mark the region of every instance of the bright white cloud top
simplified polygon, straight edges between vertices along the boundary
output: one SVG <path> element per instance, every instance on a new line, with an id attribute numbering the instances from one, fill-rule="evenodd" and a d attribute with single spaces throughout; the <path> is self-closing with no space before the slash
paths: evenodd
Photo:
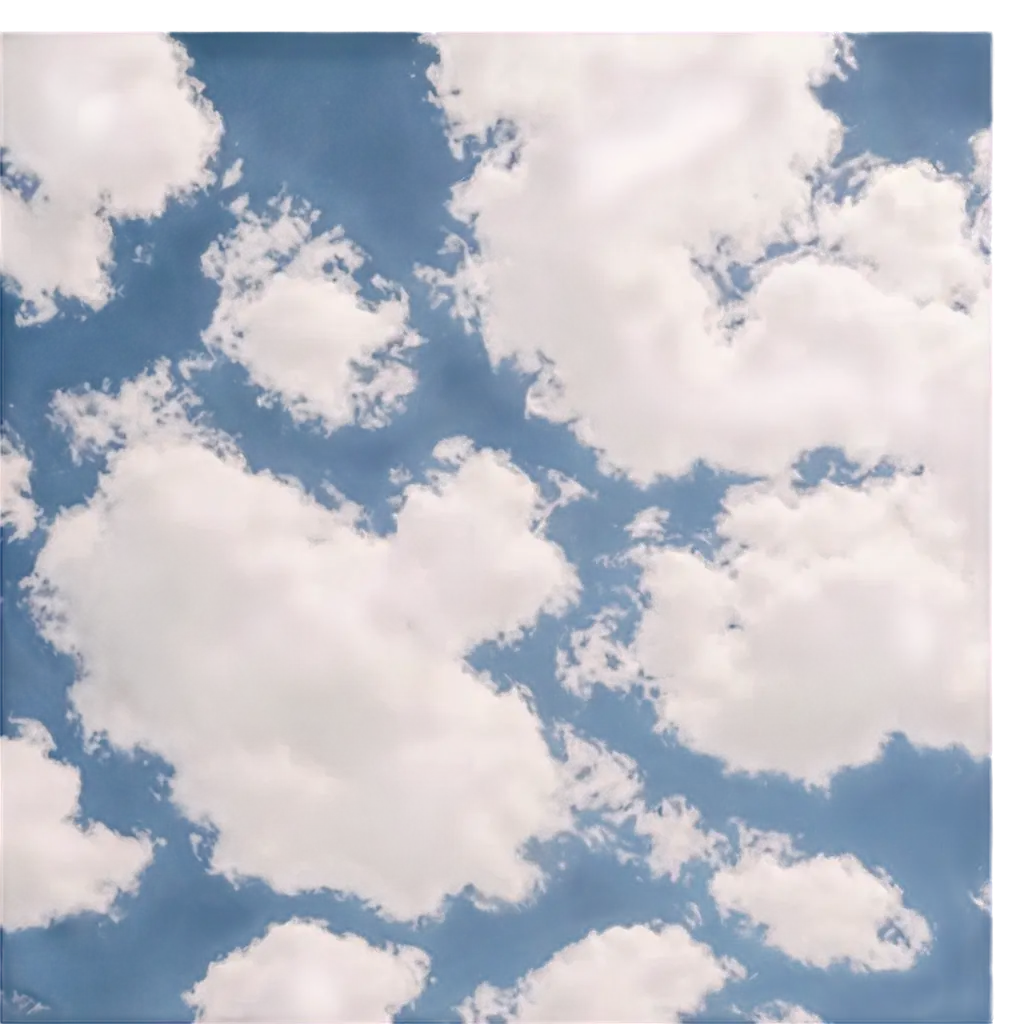
<path id="1" fill-rule="evenodd" d="M 78 769 L 53 758 L 53 738 L 39 722 L 21 720 L 17 737 L 0 737 L 2 758 L 3 812 L 2 820 L 3 868 L 2 925 L 6 931 L 43 927 L 56 920 L 88 912 L 109 915 L 119 894 L 137 892 L 141 874 L 152 860 L 153 850 L 150 838 L 118 835 L 100 823 L 78 824 L 80 781 Z"/>
<path id="2" fill-rule="evenodd" d="M 4 100 L 3 145 L 13 172 L 36 186 L 30 196 L 5 181 L 2 189 L 3 271 L 15 281 L 25 304 L 19 314 L 26 323 L 55 316 L 57 296 L 75 299 L 97 310 L 113 295 L 110 273 L 114 221 L 159 217 L 170 202 L 214 181 L 207 165 L 216 152 L 224 129 L 220 117 L 202 94 L 199 82 L 189 74 L 190 61 L 183 45 L 160 35 L 89 35 L 5 36 L 2 57 Z"/>
<path id="3" fill-rule="evenodd" d="M 186 1002 L 198 1010 L 196 1021 L 277 1021 L 287 1024 L 303 1021 L 390 1021 L 396 1011 L 416 998 L 426 981 L 430 958 L 420 950 L 410 947 L 388 950 L 374 948 L 358 935 L 335 936 L 319 922 L 296 919 L 271 927 L 263 938 L 211 965 L 205 977 L 185 997 Z"/>
<path id="4" fill-rule="evenodd" d="M 485 983 L 460 1009 L 464 1024 L 484 1024 L 495 1015 L 509 1021 L 536 1024 L 552 1021 L 603 1021 L 620 1024 L 641 1020 L 659 1024 L 672 1024 L 681 1015 L 700 1011 L 708 994 L 722 988 L 730 979 L 743 976 L 740 965 L 717 958 L 707 946 L 695 941 L 685 928 L 675 925 L 663 927 L 616 927 L 601 933 L 593 932 L 574 945 L 559 951 L 549 962 L 519 981 L 512 990 L 499 990 Z"/>

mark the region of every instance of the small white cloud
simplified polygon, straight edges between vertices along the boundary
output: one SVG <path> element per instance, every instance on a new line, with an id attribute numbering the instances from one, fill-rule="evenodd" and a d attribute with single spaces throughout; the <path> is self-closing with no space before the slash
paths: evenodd
<path id="1" fill-rule="evenodd" d="M 971 894 L 971 900 L 977 907 L 990 915 L 992 912 L 992 891 L 991 882 L 988 881 L 983 884 L 978 892 Z"/>
<path id="2" fill-rule="evenodd" d="M 604 1024 L 675 1024 L 680 1014 L 699 1013 L 707 997 L 746 972 L 732 960 L 717 958 L 711 948 L 695 940 L 681 925 L 649 926 L 614 927 L 602 932 L 592 932 L 578 942 L 558 951 L 548 962 L 519 980 L 512 988 L 501 990 L 485 982 L 458 1009 L 464 1024 L 484 1024 L 492 1016 L 523 1024 L 550 1024 L 555 1021 L 600 1021 Z"/>
<path id="3" fill-rule="evenodd" d="M 243 159 L 238 157 L 224 173 L 221 182 L 221 189 L 225 190 L 233 188 L 241 181 L 243 174 Z"/>
<path id="4" fill-rule="evenodd" d="M 10 525 L 14 539 L 25 539 L 34 531 L 41 511 L 32 499 L 30 479 L 32 468 L 31 461 L 22 449 L 5 433 L 0 438 L 0 525 Z"/>
<path id="5" fill-rule="evenodd" d="M 871 872 L 853 855 L 807 857 L 797 852 L 789 836 L 743 829 L 740 856 L 734 864 L 718 869 L 708 888 L 722 916 L 741 914 L 752 926 L 765 926 L 764 942 L 803 964 L 821 968 L 846 963 L 855 971 L 907 971 L 931 946 L 931 932 L 925 917 L 904 905 L 902 892 L 883 872 Z"/>
<path id="6" fill-rule="evenodd" d="M 683 865 L 698 860 L 717 860 L 722 849 L 727 846 L 727 840 L 719 833 L 704 830 L 700 825 L 701 813 L 680 796 L 665 798 L 655 809 L 645 809 L 636 815 L 635 829 L 637 834 L 650 839 L 651 848 L 646 861 L 653 877 L 667 876 L 673 881 L 678 881 Z"/>
<path id="7" fill-rule="evenodd" d="M 630 537 L 636 540 L 660 540 L 664 534 L 665 525 L 669 517 L 668 511 L 657 507 L 650 507 L 640 511 L 625 528 Z"/>
<path id="8" fill-rule="evenodd" d="M 191 62 L 182 44 L 162 34 L 8 34 L 3 51 L 5 159 L 12 171 L 38 183 L 30 199 L 5 185 L 0 193 L 0 219 L 3 223 L 2 272 L 12 280 L 23 301 L 16 317 L 21 324 L 43 322 L 56 314 L 58 298 L 76 299 L 97 310 L 111 298 L 113 223 L 117 220 L 160 217 L 169 202 L 213 182 L 208 165 L 217 150 L 223 130 L 221 119 L 202 92 L 202 85 L 188 74 Z"/>
<path id="9" fill-rule="evenodd" d="M 148 837 L 130 837 L 117 834 L 98 822 L 83 828 L 74 822 L 79 812 L 80 772 L 74 767 L 51 758 L 54 741 L 39 721 L 17 720 L 18 736 L 0 738 L 3 798 L 3 928 L 10 931 L 45 927 L 56 920 L 87 912 L 109 914 L 119 893 L 137 891 L 140 876 L 152 859 L 153 847 Z"/>
<path id="10" fill-rule="evenodd" d="M 322 1024 L 326 1022 L 389 1022 L 401 1008 L 414 1001 L 425 987 L 430 960 L 422 950 L 407 946 L 376 948 L 356 934 L 336 935 L 327 930 L 326 922 L 296 919 L 271 926 L 263 937 L 211 964 L 204 978 L 182 997 L 196 1012 L 197 1022 L 254 1022 L 300 1024 Z"/>
<path id="11" fill-rule="evenodd" d="M 776 1000 L 758 1007 L 754 1011 L 753 1019 L 754 1024 L 825 1024 L 822 1018 L 798 1005 L 780 1000 Z"/>
<path id="12" fill-rule="evenodd" d="M 390 297 L 374 302 L 365 296 L 352 274 L 364 263 L 364 255 L 338 228 L 313 236 L 313 227 L 319 213 L 286 197 L 273 201 L 266 216 L 258 216 L 241 203 L 235 211 L 240 221 L 234 230 L 211 245 L 202 258 L 203 273 L 220 284 L 221 293 L 213 318 L 202 337 L 207 346 L 244 366 L 267 400 L 279 401 L 297 423 L 314 422 L 329 432 L 353 422 L 368 427 L 381 426 L 402 408 L 405 397 L 416 387 L 416 375 L 403 359 L 421 340 L 408 324 L 408 296 L 389 285 Z"/>

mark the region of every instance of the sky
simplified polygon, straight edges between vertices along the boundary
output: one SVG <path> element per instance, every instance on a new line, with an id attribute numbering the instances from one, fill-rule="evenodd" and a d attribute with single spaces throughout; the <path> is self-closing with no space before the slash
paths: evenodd
<path id="1" fill-rule="evenodd" d="M 984 35 L 103 35 L 3 39 L 2 566 L 2 1016 L 9 1021 L 618 1021 L 983 1021 L 991 1018 L 991 739 L 989 647 L 991 37 Z"/>

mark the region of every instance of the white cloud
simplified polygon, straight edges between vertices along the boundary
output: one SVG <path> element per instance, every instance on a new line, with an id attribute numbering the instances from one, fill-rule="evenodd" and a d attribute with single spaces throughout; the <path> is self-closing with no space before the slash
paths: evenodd
<path id="1" fill-rule="evenodd" d="M 735 864 L 720 868 L 711 881 L 709 890 L 722 916 L 743 915 L 751 925 L 765 926 L 764 942 L 800 962 L 820 969 L 845 962 L 855 971 L 908 971 L 931 946 L 931 931 L 924 917 L 904 905 L 902 892 L 883 872 L 871 872 L 853 855 L 804 857 L 797 852 L 789 836 L 744 830 L 741 837 L 741 853 Z"/>
<path id="2" fill-rule="evenodd" d="M 700 825 L 701 813 L 680 796 L 665 798 L 656 808 L 640 810 L 636 815 L 635 828 L 637 834 L 649 838 L 651 845 L 647 860 L 652 876 L 668 876 L 673 882 L 679 879 L 683 865 L 696 860 L 718 860 L 720 853 L 727 845 L 725 837 L 713 831 L 705 831 Z"/>
<path id="3" fill-rule="evenodd" d="M 771 1003 L 755 1008 L 753 1020 L 756 1024 L 824 1024 L 822 1018 L 798 1005 L 779 1000 L 775 1000 Z"/>
<path id="4" fill-rule="evenodd" d="M 322 922 L 296 919 L 271 926 L 262 938 L 210 965 L 205 977 L 182 998 L 197 1011 L 196 1021 L 233 1022 L 280 1022 L 284 1024 L 378 1024 L 392 1020 L 394 1013 L 417 998 L 425 985 L 430 959 L 422 950 L 407 946 L 378 949 L 356 934 L 333 935 Z"/>
<path id="5" fill-rule="evenodd" d="M 221 190 L 231 189 L 241 181 L 243 174 L 243 159 L 238 157 L 224 173 L 221 182 Z"/>
<path id="6" fill-rule="evenodd" d="M 631 522 L 625 528 L 630 537 L 636 540 L 644 539 L 659 540 L 663 537 L 666 523 L 669 517 L 668 511 L 657 507 L 649 507 L 638 512 Z"/>
<path id="7" fill-rule="evenodd" d="M 572 638 L 572 653 L 561 653 L 560 670 L 565 686 L 585 696 L 595 684 L 626 690 L 639 681 L 655 704 L 660 725 L 695 750 L 721 758 L 729 771 L 777 771 L 812 784 L 825 785 L 839 769 L 873 762 L 890 734 L 901 730 L 914 744 L 937 748 L 959 745 L 978 757 L 989 750 L 987 608 L 987 551 L 949 506 L 940 486 L 927 474 L 869 481 L 857 489 L 826 482 L 802 493 L 783 485 L 754 485 L 730 489 L 717 528 L 725 543 L 712 561 L 689 549 L 647 548 L 635 554 L 644 568 L 639 589 L 646 600 L 632 644 L 613 638 L 614 616 L 609 610 Z"/>
<path id="8" fill-rule="evenodd" d="M 92 499 L 57 516 L 37 563 L 31 595 L 44 634 L 59 650 L 76 655 L 83 669 L 70 694 L 88 734 L 103 732 L 117 748 L 146 747 L 173 764 L 172 796 L 187 817 L 218 829 L 211 868 L 230 877 L 258 876 L 286 894 L 325 887 L 356 894 L 397 918 L 440 912 L 445 898 L 471 885 L 483 899 L 519 901 L 533 893 L 541 872 L 521 855 L 524 842 L 572 828 L 563 764 L 551 756 L 535 714 L 518 688 L 501 694 L 462 660 L 481 641 L 512 639 L 544 613 L 560 614 L 576 596 L 579 581 L 563 553 L 535 527 L 545 506 L 535 485 L 500 454 L 483 450 L 405 492 L 394 535 L 380 537 L 357 529 L 351 514 L 319 506 L 295 484 L 251 471 L 224 441 L 218 454 L 191 436 L 154 383 L 132 382 L 110 401 L 63 408 L 76 437 L 120 442 Z M 417 835 L 415 856 L 409 856 L 409 834 Z M 156 408 L 135 404 L 149 393 Z"/>
<path id="9" fill-rule="evenodd" d="M 0 525 L 10 525 L 14 539 L 25 539 L 34 531 L 39 515 L 39 510 L 31 496 L 30 476 L 32 471 L 32 463 L 23 450 L 5 434 L 0 439 Z"/>
<path id="10" fill-rule="evenodd" d="M 957 517 L 975 554 L 988 547 L 989 265 L 967 211 L 968 183 L 917 163 L 896 167 L 865 162 L 853 197 L 838 204 L 828 191 L 812 200 L 808 177 L 831 166 L 843 128 L 818 102 L 809 86 L 841 70 L 844 44 L 829 36 L 690 36 L 675 37 L 501 36 L 440 37 L 433 76 L 455 145 L 502 119 L 512 123 L 453 197 L 453 212 L 473 227 L 480 252 L 466 250 L 452 279 L 435 270 L 422 274 L 442 291 L 451 288 L 457 313 L 477 322 L 493 361 L 510 358 L 536 376 L 528 411 L 569 425 L 581 441 L 597 449 L 604 470 L 625 472 L 638 483 L 687 472 L 699 460 L 736 472 L 779 477 L 807 450 L 835 445 L 866 466 L 887 458 L 903 468 L 926 465 L 934 486 L 935 517 Z M 755 266 L 749 295 L 723 306 L 713 275 L 693 263 L 751 262 L 773 241 L 787 238 L 803 243 L 796 253 Z M 976 138 L 977 180 L 984 186 L 990 137 Z M 590 653 L 613 653 L 604 634 Z M 987 574 L 987 556 L 979 555 L 971 571 Z M 620 683 L 631 673 L 628 666 L 613 670 Z"/>
<path id="11" fill-rule="evenodd" d="M 220 117 L 201 94 L 202 86 L 188 74 L 191 63 L 183 46 L 166 36 L 126 34 L 56 35 L 5 35 L 2 59 L 4 102 L 3 144 L 10 172 L 39 183 L 30 198 L 6 184 L 0 193 L 0 213 L 3 223 L 2 271 L 12 279 L 24 301 L 17 315 L 20 323 L 40 322 L 55 315 L 58 297 L 76 299 L 97 310 L 113 296 L 110 277 L 114 220 L 160 217 L 168 203 L 214 181 L 207 165 L 218 148 L 223 129 Z"/>
<path id="12" fill-rule="evenodd" d="M 328 431 L 355 422 L 371 427 L 385 424 L 416 385 L 416 375 L 402 359 L 421 339 L 408 325 L 409 308 L 406 293 L 379 278 L 373 280 L 390 295 L 374 303 L 364 295 L 353 275 L 366 258 L 338 227 L 314 236 L 313 227 L 319 213 L 286 197 L 273 201 L 266 216 L 256 215 L 244 202 L 232 205 L 240 221 L 234 231 L 213 243 L 201 259 L 204 273 L 219 283 L 222 292 L 211 323 L 202 336 L 206 344 L 245 366 L 253 383 L 284 406 L 297 422 L 317 421 Z"/>
<path id="13" fill-rule="evenodd" d="M 905 296 L 920 303 L 939 302 L 949 305 L 956 301 L 971 305 L 989 285 L 989 266 L 970 239 L 971 225 L 967 210 L 968 191 L 960 179 L 942 175 L 923 160 L 904 165 L 879 164 L 866 171 L 858 193 L 839 204 L 821 203 L 818 212 L 818 223 L 825 243 L 834 244 L 845 257 L 855 260 L 867 277 L 885 291 Z"/>
<path id="14" fill-rule="evenodd" d="M 605 1024 L 632 1024 L 638 1020 L 655 1024 L 674 1024 L 679 1014 L 699 1012 L 708 995 L 721 989 L 728 981 L 744 976 L 743 967 L 730 960 L 717 958 L 709 947 L 696 941 L 682 926 L 681 925 L 614 927 L 602 932 L 592 932 L 580 941 L 559 951 L 543 966 L 523 977 L 513 988 L 502 990 L 484 983 L 458 1008 L 465 1024 L 482 1024 L 493 1014 L 514 1022 L 601 1022 Z"/>
<path id="15" fill-rule="evenodd" d="M 616 818 L 634 806 L 642 790 L 642 783 L 636 762 L 622 753 L 610 750 L 599 742 L 587 740 L 567 726 L 559 728 L 560 738 L 565 747 L 567 774 L 567 803 L 579 810 L 607 810 Z"/>
<path id="16" fill-rule="evenodd" d="M 85 912 L 110 913 L 119 892 L 136 892 L 140 875 L 152 860 L 152 845 L 148 838 L 121 836 L 98 822 L 82 827 L 75 820 L 79 812 L 80 773 L 74 766 L 52 759 L 53 741 L 46 729 L 37 721 L 17 720 L 19 735 L 1 738 L 3 807 L 2 826 L 3 869 L 2 926 L 9 931 L 46 926 L 56 920 Z"/>
<path id="17" fill-rule="evenodd" d="M 516 123 L 516 139 L 493 148 L 453 197 L 453 212 L 473 226 L 481 254 L 466 256 L 453 282 L 460 310 L 479 308 L 482 336 L 492 359 L 514 358 L 527 371 L 541 374 L 529 398 L 530 412 L 570 424 L 581 440 L 601 451 L 605 464 L 645 482 L 660 474 L 684 473 L 695 459 L 720 455 L 706 446 L 725 432 L 717 447 L 748 459 L 761 455 L 759 394 L 731 395 L 750 355 L 725 346 L 715 286 L 693 263 L 693 257 L 720 262 L 726 252 L 743 262 L 757 258 L 770 242 L 811 233 L 811 171 L 829 165 L 841 143 L 841 124 L 821 106 L 809 87 L 841 69 L 843 44 L 828 36 L 466 36 L 437 39 L 440 60 L 432 73 L 455 140 L 476 134 L 501 117 Z M 443 286 L 444 275 L 427 273 L 428 279 Z M 790 371 L 785 351 L 777 359 Z"/>
<path id="18" fill-rule="evenodd" d="M 990 881 L 986 881 L 976 894 L 971 894 L 971 901 L 978 907 L 991 915 L 992 909 L 992 889 Z"/>
<path id="19" fill-rule="evenodd" d="M 609 606 L 598 613 L 588 627 L 572 632 L 570 639 L 570 651 L 561 650 L 557 651 L 557 667 L 558 677 L 567 690 L 581 697 L 589 697 L 595 685 L 602 685 L 608 688 L 629 690 L 640 681 L 641 669 L 629 645 L 616 635 L 626 611 L 618 606 Z"/>

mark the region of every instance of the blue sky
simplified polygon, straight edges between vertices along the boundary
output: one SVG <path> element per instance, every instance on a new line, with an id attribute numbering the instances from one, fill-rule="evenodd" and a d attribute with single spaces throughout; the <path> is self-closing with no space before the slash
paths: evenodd
<path id="1" fill-rule="evenodd" d="M 428 74 L 439 49 L 418 28 L 271 27 L 174 28 L 171 34 L 193 60 L 192 74 L 223 126 L 216 152 L 208 159 L 216 180 L 169 201 L 159 216 L 115 218 L 109 269 L 114 294 L 92 309 L 58 281 L 36 295 L 55 296 L 52 314 L 42 324 L 18 325 L 16 318 L 30 289 L 27 265 L 6 257 L 7 288 L 0 299 L 3 436 L 30 461 L 37 526 L 23 538 L 5 524 L 3 550 L 3 736 L 18 737 L 19 721 L 33 720 L 50 732 L 50 760 L 73 766 L 81 775 L 78 823 L 100 822 L 123 838 L 144 833 L 155 843 L 152 862 L 138 873 L 137 890 L 117 897 L 115 913 L 60 911 L 49 922 L 21 927 L 4 924 L 3 965 L 4 1019 L 33 1021 L 193 1021 L 181 994 L 199 984 L 215 962 L 292 919 L 323 921 L 332 934 L 415 947 L 430 956 L 429 978 L 416 999 L 397 1011 L 395 1021 L 454 1021 L 457 1008 L 484 982 L 506 990 L 553 961 L 563 949 L 608 929 L 662 922 L 683 927 L 718 958 L 730 957 L 744 973 L 715 989 L 685 1018 L 704 1021 L 755 1019 L 753 1015 L 777 999 L 826 1021 L 979 1021 L 993 1019 L 994 982 L 990 971 L 993 921 L 973 900 L 991 875 L 993 766 L 966 722 L 985 699 L 956 690 L 970 663 L 970 635 L 959 632 L 944 646 L 946 613 L 963 623 L 966 604 L 984 590 L 964 567 L 971 549 L 969 520 L 953 499 L 950 508 L 928 504 L 950 480 L 950 493 L 971 494 L 971 473 L 956 475 L 967 458 L 957 447 L 986 443 L 972 430 L 969 372 L 931 386 L 958 355 L 939 347 L 960 343 L 961 322 L 935 316 L 919 331 L 909 322 L 893 321 L 893 361 L 837 351 L 851 331 L 856 347 L 862 327 L 849 318 L 827 322 L 830 309 L 812 299 L 797 320 L 824 326 L 823 362 L 800 363 L 808 347 L 777 362 L 770 357 L 711 402 L 700 421 L 700 394 L 712 394 L 714 375 L 650 419 L 666 436 L 646 449 L 640 407 L 632 411 L 627 399 L 649 393 L 629 366 L 596 350 L 631 336 L 627 328 L 593 338 L 576 324 L 587 321 L 587 297 L 574 296 L 571 288 L 595 288 L 614 250 L 598 249 L 608 235 L 586 208 L 588 185 L 601 177 L 556 178 L 554 200 L 539 193 L 520 207 L 480 187 L 474 200 L 482 212 L 478 223 L 458 219 L 449 207 L 453 186 L 471 175 L 482 154 L 497 144 L 494 132 L 469 141 L 461 161 L 450 146 L 459 100 L 492 126 L 500 119 L 515 125 L 522 99 L 496 99 L 491 110 L 488 89 L 501 94 L 500 71 L 518 61 L 516 74 L 533 73 L 529 45 L 476 63 L 449 50 L 451 81 L 463 91 L 432 103 Z M 116 396 L 124 385 L 168 360 L 174 388 L 187 384 L 199 400 L 191 416 L 232 439 L 251 472 L 290 478 L 325 507 L 332 507 L 333 488 L 365 513 L 364 529 L 392 537 L 396 507 L 406 487 L 428 481 L 430 472 L 457 472 L 437 460 L 433 449 L 443 438 L 469 438 L 476 453 L 500 451 L 540 489 L 537 503 L 550 505 L 558 495 L 557 479 L 578 481 L 590 496 L 552 509 L 540 532 L 515 535 L 525 557 L 545 538 L 544 558 L 556 547 L 580 583 L 567 607 L 540 610 L 541 600 L 516 618 L 522 635 L 498 642 L 497 622 L 483 629 L 485 639 L 463 651 L 471 672 L 487 673 L 499 689 L 526 687 L 556 761 L 563 756 L 558 725 L 632 762 L 642 785 L 633 808 L 607 827 L 601 843 L 582 835 L 608 808 L 568 808 L 576 817 L 552 839 L 532 838 L 518 852 L 545 872 L 546 884 L 521 901 L 480 909 L 468 888 L 450 893 L 439 921 L 377 912 L 364 891 L 286 893 L 254 877 L 231 881 L 209 866 L 218 832 L 175 806 L 172 779 L 182 766 L 166 759 L 172 741 L 115 743 L 102 733 L 89 745 L 70 690 L 78 674 L 111 677 L 107 696 L 93 705 L 93 723 L 117 722 L 119 698 L 126 708 L 153 699 L 187 724 L 203 713 L 201 673 L 176 704 L 174 679 L 136 659 L 139 623 L 152 623 L 165 643 L 177 643 L 161 600 L 173 601 L 171 579 L 185 587 L 211 588 L 198 561 L 199 579 L 125 565 L 124 578 L 157 580 L 145 593 L 154 602 L 120 625 L 114 617 L 125 595 L 115 563 L 59 567 L 48 575 L 75 639 L 67 641 L 78 660 L 48 641 L 24 583 L 36 569 L 60 513 L 90 502 L 111 451 L 87 451 L 76 461 L 69 438 L 85 420 L 79 405 L 64 430 L 52 419 L 55 393 L 80 394 L 87 384 Z M 638 560 L 665 549 L 694 549 L 713 557 L 722 539 L 706 543 L 696 536 L 714 529 L 731 486 L 787 476 L 774 471 L 771 397 L 793 387 L 788 409 L 821 386 L 833 357 L 854 383 L 837 394 L 885 394 L 878 407 L 850 398 L 857 414 L 810 424 L 818 407 L 777 430 L 779 450 L 788 451 L 811 491 L 845 449 L 861 465 L 847 464 L 834 478 L 847 487 L 860 487 L 879 455 L 902 459 L 895 472 L 914 488 L 914 466 L 938 480 L 936 492 L 910 498 L 916 532 L 947 540 L 951 529 L 955 551 L 942 556 L 943 572 L 957 573 L 949 605 L 923 598 L 914 610 L 922 644 L 961 674 L 903 690 L 897 665 L 892 681 L 885 653 L 898 648 L 873 644 L 869 615 L 846 619 L 849 608 L 834 606 L 843 642 L 830 648 L 824 609 L 793 641 L 802 651 L 813 633 L 823 642 L 826 683 L 844 691 L 803 701 L 797 664 L 781 653 L 782 612 L 754 624 L 755 600 L 744 633 L 758 638 L 728 678 L 744 666 L 754 681 L 789 671 L 794 681 L 779 689 L 778 718 L 768 703 L 760 705 L 765 737 L 750 737 L 739 712 L 727 709 L 704 731 L 688 716 L 703 714 L 685 702 L 689 677 L 711 656 L 699 636 L 688 647 L 680 641 L 701 613 L 688 596 L 678 604 L 691 617 L 673 623 L 673 598 L 643 585 L 645 564 Z M 966 28 L 870 28 L 849 33 L 856 67 L 808 92 L 769 52 L 762 73 L 777 74 L 783 102 L 771 116 L 800 118 L 813 98 L 845 126 L 841 150 L 829 166 L 839 168 L 868 153 L 880 181 L 890 168 L 922 159 L 942 169 L 915 186 L 899 180 L 882 215 L 864 199 L 860 221 L 836 215 L 830 251 L 887 300 L 909 294 L 913 309 L 943 307 L 943 315 L 981 318 L 987 249 L 955 233 L 945 237 L 947 193 L 939 185 L 954 182 L 972 224 L 985 195 L 972 181 L 972 141 L 994 122 L 994 38 L 990 30 Z M 213 363 L 183 378 L 179 363 L 209 350 L 203 344 L 220 301 L 221 283 L 203 272 L 202 256 L 216 239 L 230 235 L 241 223 L 230 204 L 244 194 L 259 217 L 275 197 L 285 194 L 319 211 L 315 231 L 339 226 L 368 259 L 352 271 L 365 300 L 380 301 L 371 279 L 377 274 L 408 296 L 407 326 L 425 342 L 402 350 L 398 359 L 415 373 L 415 385 L 382 426 L 340 421 L 329 429 L 322 414 L 302 419 L 280 401 L 261 401 L 248 367 L 212 343 Z M 790 836 L 803 858 L 796 865 L 838 863 L 847 854 L 868 870 L 881 869 L 902 892 L 900 904 L 925 921 L 931 937 L 901 970 L 865 963 L 844 938 L 803 924 L 786 933 L 787 909 L 816 921 L 841 920 L 860 891 L 814 887 L 812 870 L 785 876 L 794 880 L 793 907 L 786 896 L 767 908 L 743 888 L 738 910 L 726 916 L 712 878 L 773 855 L 747 833 Z M 662 665 L 682 693 L 681 712 L 646 697 L 641 688 L 597 679 L 588 698 L 559 679 L 558 651 L 581 655 L 579 633 L 602 621 L 602 608 L 619 607 L 611 640 L 621 652 Z M 701 151 L 711 157 L 679 196 L 667 185 L 666 224 L 675 210 L 698 237 L 699 210 L 744 207 L 741 175 L 733 182 L 727 175 L 761 160 L 789 171 L 771 144 L 769 153 L 742 149 L 758 126 L 746 122 L 722 162 L 711 144 Z M 651 845 L 634 831 L 638 817 L 678 795 L 700 814 L 700 828 L 725 838 L 718 853 L 682 863 L 679 879 L 657 875 L 649 861 Z M 418 266 L 454 275 L 463 256 L 440 250 L 453 232 L 471 248 L 492 258 L 481 315 L 469 327 L 452 314 L 451 288 L 436 307 Z M 872 551 L 862 591 L 868 606 L 887 607 L 889 577 L 926 592 L 946 583 L 897 538 Z M 60 203 L 56 171 L 39 173 L 39 161 L 53 168 L 47 112 L 75 108 L 77 96 L 51 97 L 21 134 L 8 129 L 8 173 L 16 158 L 35 168 L 52 204 Z M 564 397 L 573 416 L 561 416 L 554 405 L 525 416 L 529 390 L 538 374 L 490 356 L 506 341 L 511 352 L 537 346 L 548 361 L 571 378 Z M 736 285 L 771 268 L 769 256 L 827 248 L 821 237 L 799 250 L 790 224 L 754 241 L 760 255 L 731 255 L 728 278 Z M 520 167 L 528 167 L 532 183 L 542 178 L 530 145 L 552 152 L 565 140 L 522 116 Z M 711 130 L 699 103 L 714 103 L 729 83 L 709 86 L 706 95 L 691 83 L 681 138 Z M 828 205 L 828 180 L 838 180 L 834 214 L 845 194 L 870 198 L 863 182 L 815 170 L 811 203 Z M 631 541 L 626 527 L 646 508 L 666 511 L 664 535 Z M 557 75 L 538 72 L 536 110 L 545 113 L 564 100 Z M 654 323 L 660 313 L 642 306 L 670 293 L 643 289 L 623 324 Z M 850 756 L 874 723 L 892 736 L 879 755 Z M 859 721 L 861 697 L 882 709 L 859 736 L 847 736 L 844 721 Z M 222 726 L 247 722 L 246 704 L 269 691 L 237 680 L 239 717 Z M 287 352 L 298 327 L 275 321 L 267 343 Z M 292 679 L 281 675 L 265 682 L 302 700 L 300 662 Z M 611 194 L 626 207 L 642 174 L 612 182 Z M 254 827 L 273 837 L 276 808 L 269 794 Z M 199 779 L 203 744 L 175 746 Z M 784 528 L 767 516 L 759 533 L 740 539 L 746 551 L 765 543 L 765 531 Z M 647 110 L 672 120 L 673 100 L 659 93 Z M 604 96 L 626 81 L 612 53 Z M 621 237 L 631 244 L 658 234 L 647 222 Z M 242 160 L 242 179 L 231 187 L 219 186 L 228 167 Z M 342 671 L 331 714 L 345 716 L 345 678 Z M 809 734 L 835 735 L 836 746 L 809 741 L 806 757 L 797 748 Z M 825 765 L 828 784 L 814 784 L 801 765 Z M 423 839 L 414 829 L 401 857 L 417 859 Z M 571 417 L 592 417 L 593 435 L 574 433 Z M 124 442 L 126 450 L 152 443 L 141 427 Z M 782 587 L 772 562 L 760 564 L 768 587 Z M 499 254 L 532 273 L 502 275 Z M 616 135 L 598 152 L 613 170 Z M 238 1020 L 272 1020 L 256 1003 Z M 743 315 L 770 324 L 770 311 L 752 306 Z M 764 418 L 738 422 L 765 397 Z M 752 59 L 726 62 L 738 81 Z M 735 430 L 716 419 L 714 404 L 729 410 Z M 15 784 L 13 761 L 4 761 L 5 791 Z M 963 424 L 948 434 L 935 427 L 945 416 Z M 783 37 L 763 36 L 765 51 L 785 46 Z M 596 379 L 621 366 L 622 385 Z M 674 182 L 673 154 L 656 151 Z M 604 130 L 599 116 L 582 121 L 594 134 Z M 104 53 L 87 53 L 82 66 L 97 67 Z M 273 642 L 280 650 L 302 642 L 282 635 Z M 40 253 L 42 236 L 30 236 L 26 252 Z M 708 196 L 693 206 L 693 188 L 708 186 Z M 621 310 L 601 296 L 604 319 Z M 154 501 L 190 500 L 174 489 Z M 110 530 L 129 527 L 109 509 Z M 822 609 L 830 591 L 811 597 L 813 609 Z M 843 559 L 843 529 L 830 552 Z M 626 553 L 636 543 L 649 546 L 632 560 Z M 894 471 L 876 469 L 885 490 Z M 395 575 L 398 590 L 413 586 L 406 575 Z M 349 590 L 358 604 L 378 599 Z M 885 305 L 871 323 L 889 323 Z M 575 271 L 580 258 L 580 282 L 559 275 Z M 711 223 L 717 233 L 743 226 Z M 934 275 L 914 276 L 922 267 L 938 267 Z M 792 937 L 771 941 L 771 927 Z M 331 844 L 325 856 L 349 855 Z M 445 539 L 423 542 L 434 553 Z M 579 65 L 565 63 L 566 82 Z M 892 697 L 875 697 L 876 683 Z"/>

